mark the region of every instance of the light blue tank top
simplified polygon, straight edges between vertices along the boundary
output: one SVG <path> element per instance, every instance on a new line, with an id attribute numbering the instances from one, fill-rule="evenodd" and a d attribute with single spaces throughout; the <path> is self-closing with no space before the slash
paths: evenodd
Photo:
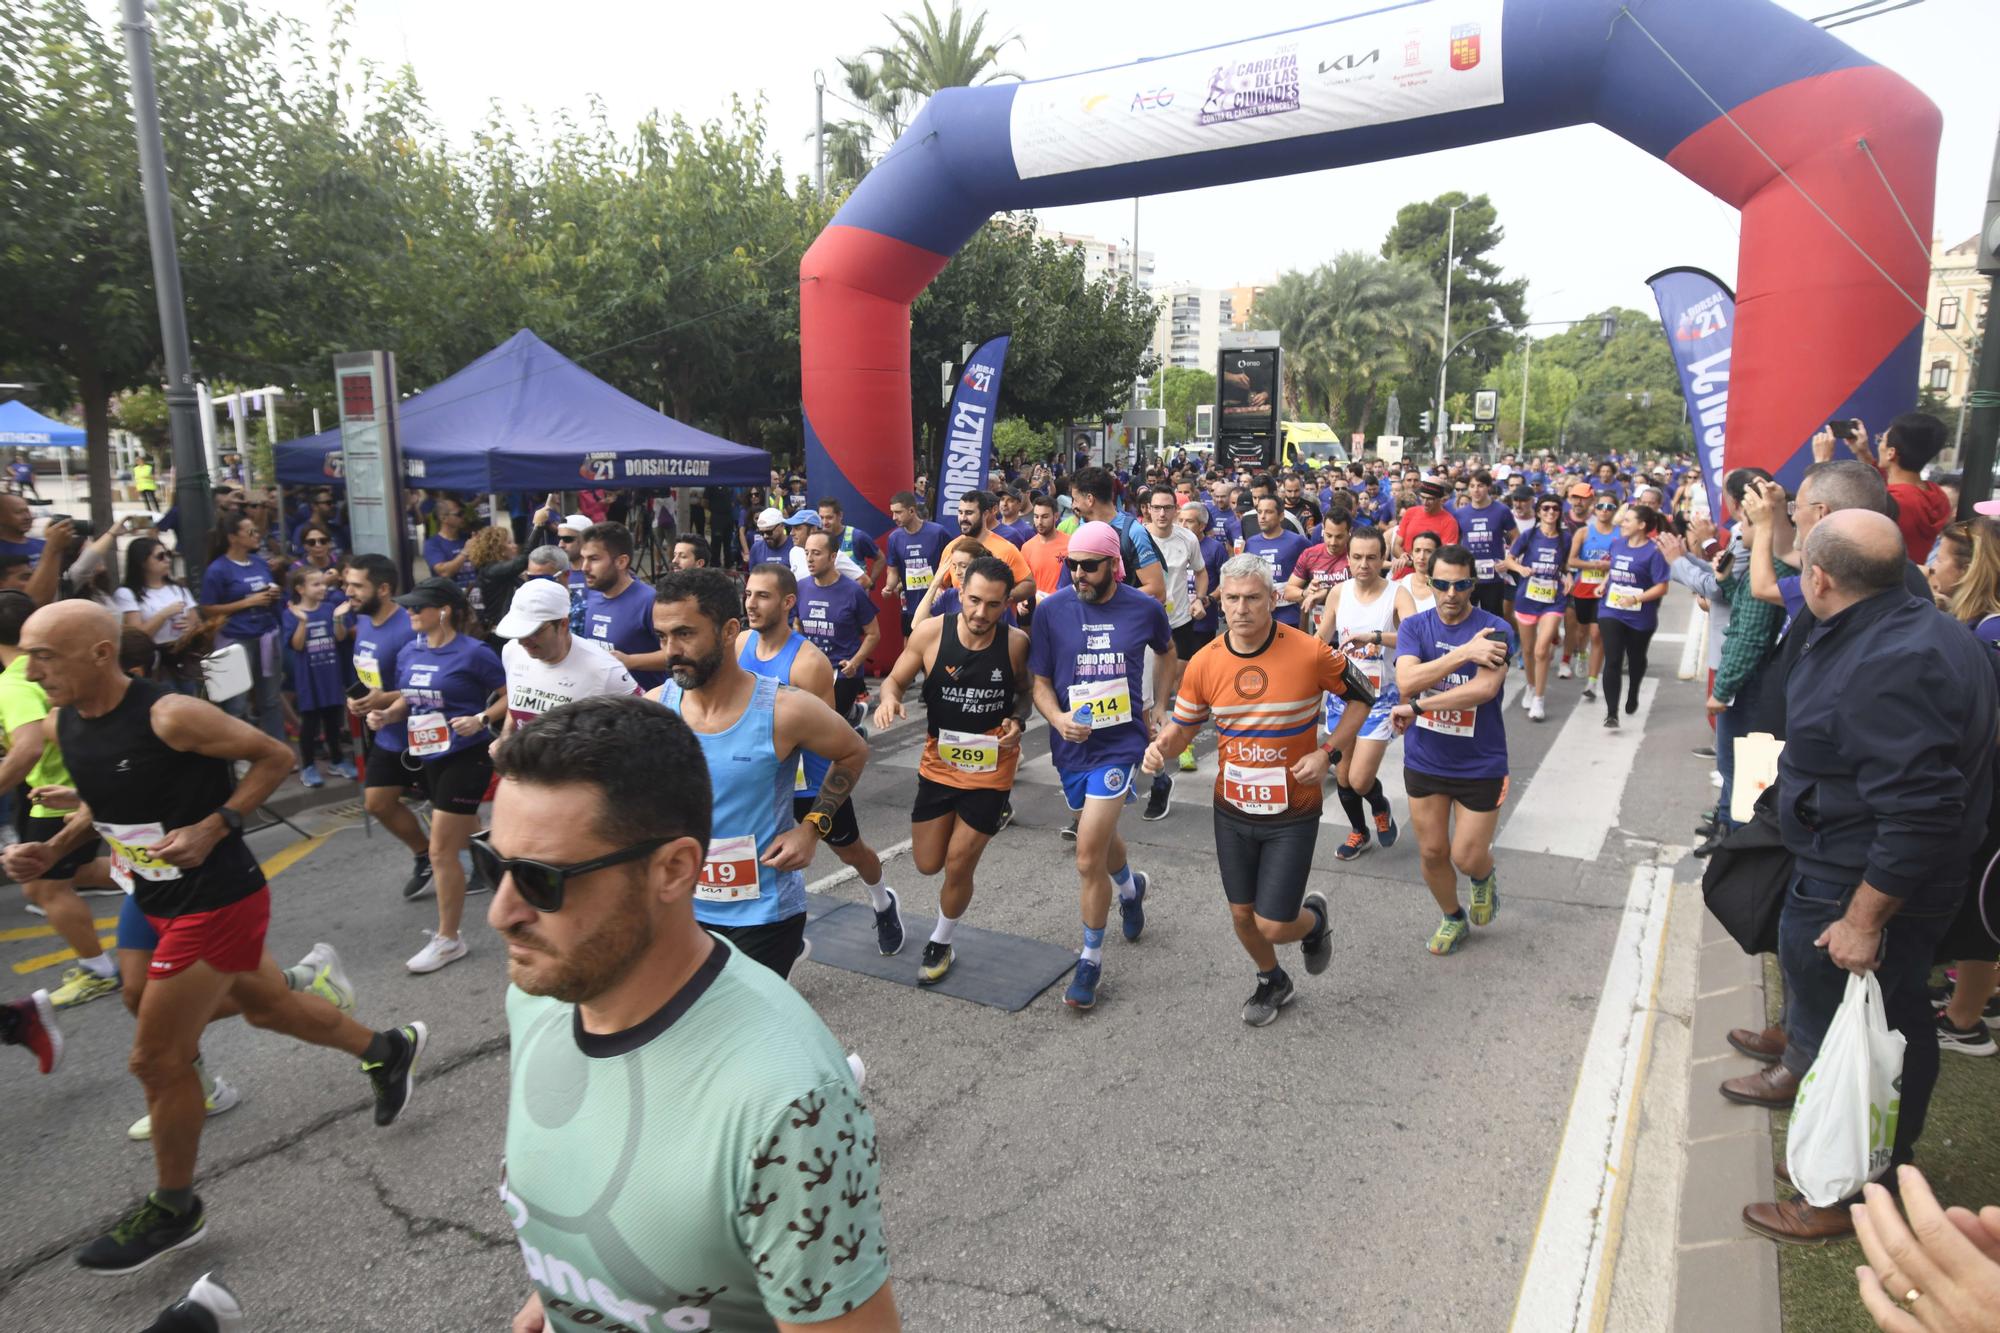
<path id="1" fill-rule="evenodd" d="M 771 678 L 782 684 L 790 684 L 793 665 L 802 645 L 809 642 L 802 633 L 794 629 L 783 648 L 769 661 L 759 659 L 757 653 L 758 637 L 753 633 L 747 638 L 739 656 L 739 664 L 754 674 Z M 829 761 L 807 752 L 802 752 L 792 791 L 793 797 L 814 798 L 819 794 L 820 786 L 831 766 Z"/>
<path id="2" fill-rule="evenodd" d="M 713 813 L 709 861 L 694 898 L 696 919 L 706 925 L 737 927 L 770 924 L 802 913 L 807 909 L 802 872 L 778 871 L 760 862 L 773 839 L 795 826 L 792 805 L 795 765 L 790 756 L 775 753 L 773 722 L 779 680 L 760 673 L 753 698 L 735 724 L 719 734 L 694 733 L 704 753 L 713 792 Z M 661 686 L 660 701 L 678 714 L 683 690 L 670 679 Z M 750 882 L 745 862 L 755 862 L 757 889 L 754 897 L 733 886 Z M 730 855 L 732 842 L 740 851 Z"/>
<path id="3" fill-rule="evenodd" d="M 1594 525 L 1586 525 L 1584 541 L 1579 555 L 1580 559 L 1591 561 L 1600 561 L 1608 559 L 1612 543 L 1618 539 L 1619 533 L 1615 526 L 1609 533 L 1601 533 L 1595 529 Z"/>

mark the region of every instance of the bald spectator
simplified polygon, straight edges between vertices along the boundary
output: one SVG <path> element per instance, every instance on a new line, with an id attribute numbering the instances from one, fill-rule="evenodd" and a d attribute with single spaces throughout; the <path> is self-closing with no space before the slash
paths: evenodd
<path id="1" fill-rule="evenodd" d="M 1776 802 L 1783 839 L 1795 862 L 1779 921 L 1779 959 L 1786 989 L 1785 1042 L 1780 1062 L 1723 1086 L 1739 1100 L 1774 1106 L 1790 1104 L 1844 995 L 1847 973 L 1878 975 L 1886 1018 L 1907 1042 L 1891 1167 L 1911 1162 L 1938 1073 L 1937 1030 L 1926 987 L 1933 958 L 1966 890 L 1968 865 L 1987 824 L 1996 736 L 1995 654 L 1906 584 L 1910 567 L 1903 534 L 1886 514 L 1858 507 L 1819 515 L 1803 544 L 1801 590 L 1812 622 L 1791 629 L 1806 636 L 1785 682 L 1788 733 L 1780 764 Z M 1853 1234 L 1847 1203 L 1821 1209 L 1795 1199 L 1745 1208 L 1746 1226 L 1775 1240 L 1812 1244 Z"/>

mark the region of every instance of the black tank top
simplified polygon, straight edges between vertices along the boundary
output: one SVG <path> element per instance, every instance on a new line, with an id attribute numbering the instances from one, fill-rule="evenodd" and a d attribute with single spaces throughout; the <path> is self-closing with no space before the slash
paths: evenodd
<path id="1" fill-rule="evenodd" d="M 117 829 L 158 825 L 163 832 L 202 821 L 223 805 L 235 790 L 234 774 L 226 760 L 173 749 L 155 734 L 150 715 L 153 704 L 168 692 L 152 681 L 132 680 L 119 704 L 99 718 L 85 718 L 72 706 L 59 710 L 58 742 L 74 784 L 101 831 L 117 839 Z M 265 885 L 265 876 L 241 835 L 231 832 L 216 844 L 203 864 L 163 879 L 141 872 L 132 877 L 139 908 L 149 916 L 171 917 L 223 907 L 253 894 Z"/>
<path id="2" fill-rule="evenodd" d="M 935 738 L 941 728 L 959 732 L 982 733 L 997 729 L 1013 711 L 1017 688 L 1004 625 L 1000 626 L 987 648 L 967 649 L 958 637 L 958 615 L 942 617 L 940 642 L 934 670 L 926 674 L 923 689 L 928 734 Z"/>

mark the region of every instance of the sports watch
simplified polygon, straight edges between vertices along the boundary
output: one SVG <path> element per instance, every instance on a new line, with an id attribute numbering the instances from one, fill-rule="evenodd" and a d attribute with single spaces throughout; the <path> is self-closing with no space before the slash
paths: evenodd
<path id="1" fill-rule="evenodd" d="M 217 809 L 216 813 L 224 822 L 227 832 L 239 834 L 243 831 L 243 817 L 241 813 L 225 805 Z"/>
<path id="2" fill-rule="evenodd" d="M 815 810 L 808 812 L 804 818 L 803 822 L 811 826 L 823 842 L 831 836 L 832 818 L 829 813 Z"/>

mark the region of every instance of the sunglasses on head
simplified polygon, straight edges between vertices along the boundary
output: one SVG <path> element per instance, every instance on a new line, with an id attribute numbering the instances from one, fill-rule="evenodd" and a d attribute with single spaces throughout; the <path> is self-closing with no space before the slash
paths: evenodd
<path id="1" fill-rule="evenodd" d="M 1431 585 L 1434 590 L 1448 592 L 1468 592 L 1476 587 L 1477 579 L 1469 578 L 1453 580 L 1441 580 L 1433 579 Z"/>
<path id="2" fill-rule="evenodd" d="M 1074 559 L 1065 558 L 1064 563 L 1072 574 L 1080 572 L 1089 574 L 1093 574 L 1108 562 L 1108 557 L 1094 557 L 1096 558 Z"/>
<path id="3" fill-rule="evenodd" d="M 539 912 L 552 913 L 562 909 L 567 880 L 641 859 L 672 840 L 664 838 L 647 840 L 601 857 L 561 866 L 530 859 L 501 857 L 491 846 L 491 833 L 489 829 L 472 835 L 469 846 L 470 859 L 488 883 L 497 887 L 503 878 L 511 876 L 515 888 L 525 902 Z"/>

